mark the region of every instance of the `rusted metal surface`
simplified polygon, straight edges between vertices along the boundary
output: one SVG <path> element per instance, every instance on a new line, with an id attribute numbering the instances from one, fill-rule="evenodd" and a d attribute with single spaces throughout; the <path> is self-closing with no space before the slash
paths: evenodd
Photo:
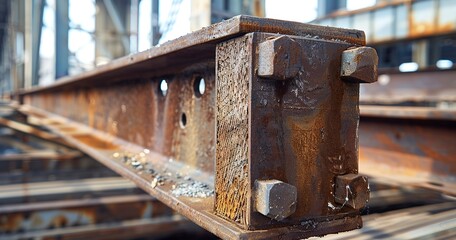
<path id="1" fill-rule="evenodd" d="M 456 220 L 454 216 L 456 213 L 456 202 L 448 202 L 397 210 L 384 213 L 373 214 L 362 217 L 365 223 L 364 228 L 354 231 L 326 236 L 322 238 L 312 238 L 315 240 L 350 240 L 373 239 L 454 239 L 456 236 Z"/>
<path id="2" fill-rule="evenodd" d="M 54 239 L 79 239 L 83 238 L 92 239 L 118 239 L 148 237 L 160 238 L 168 236 L 171 240 L 178 234 L 178 238 L 183 238 L 182 233 L 186 233 L 194 239 L 201 239 L 209 236 L 202 234 L 201 230 L 179 216 L 155 216 L 151 218 L 143 218 L 137 214 L 138 208 L 143 202 L 148 201 L 158 204 L 152 197 L 140 194 L 134 195 L 130 192 L 124 192 L 121 196 L 117 195 L 109 196 L 105 195 L 98 198 L 87 198 L 89 194 L 83 194 L 84 198 L 77 198 L 61 200 L 68 190 L 74 191 L 78 185 L 92 186 L 95 191 L 100 192 L 95 180 L 95 181 L 72 182 L 68 181 L 59 185 L 46 184 L 58 195 L 49 195 L 45 202 L 36 202 L 25 204 L 15 204 L 7 205 L 0 199 L 0 215 L 9 218 L 13 215 L 20 216 L 20 221 L 16 219 L 17 226 L 25 226 L 30 228 L 7 233 L 0 231 L 0 239 L 18 239 L 31 238 Z M 371 194 L 371 198 L 363 212 L 370 214 L 362 217 L 368 227 L 360 230 L 334 235 L 329 235 L 324 239 L 362 239 L 376 237 L 402 238 L 411 234 L 418 237 L 440 237 L 444 239 L 451 239 L 454 234 L 454 222 L 451 217 L 452 212 L 455 208 L 454 203 L 448 203 L 448 199 L 442 198 L 441 193 L 411 187 L 403 182 L 398 182 L 396 177 L 392 179 L 385 179 L 383 175 L 381 179 L 369 179 Z M 413 118 L 414 109 L 395 107 L 378 107 L 371 106 L 368 112 L 370 117 L 379 117 L 382 113 L 388 118 L 425 119 L 429 115 L 421 114 Z M 12 149 L 16 148 L 22 152 L 44 150 L 35 148 L 37 144 L 43 142 L 36 139 L 27 139 L 28 143 L 34 145 L 33 148 L 26 144 L 20 144 L 20 139 L 13 141 L 13 134 L 0 128 L 0 145 L 5 149 Z M 81 172 L 80 168 L 88 167 L 100 172 L 99 166 L 83 161 L 78 164 L 72 159 L 59 159 L 58 163 L 72 161 L 65 168 L 71 169 L 75 172 Z M 34 184 L 30 184 L 25 188 L 30 197 L 35 190 Z M 354 196 L 351 192 L 356 188 L 351 186 L 349 194 L 345 191 L 341 194 L 343 198 Z M 2 166 L 0 170 L 4 172 L 22 170 L 19 168 L 9 169 Z M 96 223 L 85 221 L 87 216 L 96 216 Z M 46 220 L 30 224 L 25 224 L 31 219 L 35 220 L 42 219 Z M 33 174 L 37 174 L 43 168 L 32 167 Z M 395 212 L 383 212 L 387 209 L 405 208 Z M 59 165 L 47 164 L 45 169 L 54 167 L 60 169 Z M 30 160 L 36 163 L 44 160 L 39 160 L 43 155 L 37 157 Z M 114 224 L 108 214 L 113 214 L 117 217 Z M 340 189 L 347 190 L 346 184 L 351 184 L 345 181 Z M 409 109 L 409 113 L 396 114 L 404 109 Z M 440 120 L 449 120 L 453 119 L 448 117 L 436 117 Z M 134 215 L 140 219 L 123 220 Z M 106 184 L 100 181 L 104 185 L 116 185 L 112 180 Z M 10 161 L 18 162 L 20 159 L 4 159 Z M 0 192 L 11 192 L 11 189 L 6 191 L 2 188 Z M 361 108 L 361 113 L 366 115 L 366 111 Z M 38 188 L 43 188 L 44 184 L 39 184 Z M 289 195 L 279 195 L 279 197 L 289 197 Z M 75 216 L 79 217 L 79 222 L 75 221 Z M 56 149 L 49 146 L 48 151 Z M 163 209 L 163 205 L 158 205 L 159 209 Z M 164 213 L 170 213 L 169 209 Z M 151 213 L 147 210 L 143 213 Z M 5 226 L 0 224 L 0 228 Z M 422 206 L 429 204 L 435 205 Z M 339 176 L 343 178 L 348 176 Z M 109 210 L 100 210 L 104 208 Z"/>
<path id="3" fill-rule="evenodd" d="M 342 175 L 337 177 L 335 183 L 335 201 L 340 204 L 345 205 L 345 204 L 355 209 L 360 209 L 364 208 L 369 200 L 370 191 L 368 182 L 367 177 L 362 176 L 355 174 L 348 174 Z"/>
<path id="4" fill-rule="evenodd" d="M 456 110 L 450 108 L 422 107 L 400 106 L 394 106 L 372 105 L 360 105 L 360 114 L 365 117 L 379 118 L 398 119 L 421 120 L 428 120 L 447 121 L 451 122 L 456 120 Z"/>
<path id="5" fill-rule="evenodd" d="M 311 39 L 294 37 L 287 41 L 280 36 L 269 34 L 249 34 L 244 37 L 228 41 L 217 46 L 217 77 L 217 126 L 217 137 L 225 141 L 217 141 L 216 192 L 215 210 L 217 214 L 234 221 L 248 229 L 263 229 L 274 224 L 278 226 L 288 223 L 305 225 L 301 219 L 311 220 L 312 224 L 319 222 L 318 217 L 352 216 L 357 213 L 341 206 L 334 202 L 333 188 L 334 178 L 338 175 L 357 172 L 357 138 L 356 134 L 358 111 L 358 84 L 348 83 L 341 80 L 340 73 L 343 52 L 351 46 L 343 43 L 316 41 Z M 272 221 L 255 210 L 255 201 L 249 197 L 254 195 L 255 181 L 276 179 L 296 187 L 298 192 L 296 210 L 292 215 L 281 221 Z M 301 53 L 302 62 L 297 75 L 287 80 L 284 74 L 265 74 L 265 78 L 256 75 L 256 70 L 263 62 L 252 52 L 264 50 L 262 44 L 271 44 L 272 49 L 275 43 L 283 46 L 278 55 L 283 56 Z M 322 56 L 332 56 L 332 61 L 323 60 Z M 291 49 L 284 44 L 297 46 Z M 326 69 L 338 69 L 333 72 Z"/>
<path id="6" fill-rule="evenodd" d="M 197 240 L 202 239 L 214 239 L 216 238 L 181 216 L 175 216 L 169 216 L 143 219 L 127 220 L 114 223 L 106 223 L 58 228 L 19 233 L 9 234 L 4 237 L 0 235 L 0 240 L 21 239 L 44 239 L 48 240 L 69 239 L 97 239 L 101 240 L 108 239 L 156 239 L 160 240 L 169 239 L 193 239 Z"/>
<path id="7" fill-rule="evenodd" d="M 383 177 L 380 178 L 370 177 L 369 182 L 371 193 L 370 199 L 363 211 L 363 228 L 352 231 L 312 238 L 314 240 L 332 240 L 390 239 L 453 239 L 456 235 L 456 219 L 454 216 L 456 209 L 456 202 L 454 198 L 443 195 L 440 192 L 409 185 L 410 184 L 399 183 Z"/>
<path id="8" fill-rule="evenodd" d="M 108 239 L 155 239 L 159 240 L 188 239 L 200 240 L 205 239 L 210 240 L 216 238 L 183 217 L 178 215 L 169 217 L 160 217 L 149 219 L 139 219 L 122 221 L 114 224 L 110 223 L 105 223 L 93 225 L 73 226 L 71 227 L 54 229 L 12 234 L 4 238 L 0 236 L 0 240 L 19 239 L 32 239 L 36 238 L 49 240 L 54 239 L 97 239 L 101 240 Z"/>
<path id="9" fill-rule="evenodd" d="M 60 228 L 72 226 L 94 224 L 111 221 L 128 220 L 146 218 L 150 218 L 158 216 L 171 215 L 171 210 L 159 202 L 146 195 L 138 196 L 133 195 L 131 196 L 119 196 L 107 197 L 96 199 L 87 199 L 52 201 L 41 203 L 13 205 L 11 204 L 0 207 L 1 218 L 0 223 L 0 232 L 7 233 L 14 233 L 24 231 L 33 231 L 54 228 Z"/>
<path id="10" fill-rule="evenodd" d="M 302 54 L 295 50 L 301 48 L 299 44 L 294 40 L 286 36 L 283 36 L 265 41 L 258 46 L 259 55 L 258 57 L 259 61 L 258 66 L 258 76 L 279 80 L 285 80 L 296 77 L 302 66 Z"/>
<path id="11" fill-rule="evenodd" d="M 358 31 L 319 27 L 310 25 L 241 16 L 188 35 L 142 53 L 117 60 L 100 68 L 75 77 L 63 79 L 50 87 L 34 89 L 20 94 L 22 105 L 19 109 L 35 122 L 48 122 L 47 127 L 81 150 L 130 180 L 155 197 L 194 222 L 222 238 L 300 238 L 353 229 L 362 226 L 359 211 L 335 202 L 333 184 L 337 176 L 358 172 L 357 154 L 358 84 L 341 81 L 340 74 L 343 52 L 351 47 L 358 47 L 364 44 L 364 34 Z M 296 212 L 277 221 L 256 211 L 254 198 L 255 180 L 276 179 L 296 187 L 297 191 Z M 264 64 L 275 64 L 268 71 L 257 73 L 262 64 L 259 54 L 272 49 L 279 54 L 269 52 L 270 60 Z M 274 47 L 276 43 L 286 45 L 284 54 Z M 201 78 L 205 80 L 202 92 L 200 86 Z M 278 66 L 284 60 L 290 61 Z M 297 67 L 300 58 L 301 68 Z"/>
<path id="12" fill-rule="evenodd" d="M 0 156 L 0 161 L 22 160 L 28 160 L 45 159 L 66 160 L 77 158 L 82 156 L 82 154 L 78 152 L 72 152 L 65 154 L 58 154 L 54 152 L 42 151 L 36 151 L 38 152 L 33 152 L 25 154 L 4 154 Z"/>
<path id="13" fill-rule="evenodd" d="M 377 73 L 378 57 L 375 49 L 368 47 L 357 47 L 359 48 L 349 49 L 344 51 L 342 55 L 342 59 L 341 74 L 342 79 L 347 81 L 357 83 L 372 83 L 377 81 Z"/>
<path id="14" fill-rule="evenodd" d="M 435 104 L 439 102 L 456 102 L 456 71 L 452 70 L 446 71 L 425 72 L 403 73 L 381 73 L 379 77 L 379 81 L 370 85 L 360 85 L 360 102 L 364 104 L 395 104 L 408 103 L 413 105 L 428 104 Z"/>
<path id="15" fill-rule="evenodd" d="M 99 177 L 112 177 L 117 174 L 92 159 L 85 156 L 80 152 L 62 145 L 55 144 L 30 135 L 26 135 L 19 132 L 15 132 L 8 128 L 0 127 L 0 185 L 24 183 L 31 183 L 43 181 L 68 180 L 73 180 L 82 178 Z"/>
<path id="16" fill-rule="evenodd" d="M 53 181 L 57 179 L 64 180 L 73 180 L 81 178 L 112 177 L 116 175 L 114 172 L 104 167 L 100 164 L 92 159 L 86 157 L 84 158 L 75 158 L 64 160 L 55 160 L 55 158 L 37 159 L 32 160 L 24 159 L 5 160 L 5 159 L 0 160 L 0 184 L 9 184 L 28 183 L 44 181 Z"/>
<path id="17" fill-rule="evenodd" d="M 324 16 L 313 21 L 313 23 L 332 26 L 340 26 L 343 21 L 344 27 L 351 28 L 363 28 L 367 33 L 368 44 L 375 44 L 407 39 L 417 39 L 432 36 L 452 34 L 456 31 L 455 17 L 451 14 L 456 9 L 453 1 L 443 0 L 431 0 L 427 1 L 419 0 L 396 0 L 392 1 L 379 1 L 373 6 L 352 10 L 341 9 L 328 15 Z M 361 19 L 365 21 L 362 23 L 356 23 Z"/>
<path id="18" fill-rule="evenodd" d="M 19 122 L 7 119 L 0 117 L 0 125 L 6 126 L 9 128 L 22 132 L 29 134 L 33 134 L 33 135 L 46 140 L 50 141 L 57 142 L 63 145 L 69 145 L 62 139 L 61 139 L 57 136 L 33 127 Z"/>
<path id="19" fill-rule="evenodd" d="M 441 191 L 449 194 L 456 195 L 456 164 L 455 160 L 456 152 L 456 131 L 455 112 L 437 115 L 430 109 L 427 114 L 423 108 L 414 116 L 416 111 L 411 107 L 368 107 L 372 109 L 364 114 L 361 105 L 361 117 L 359 133 L 360 143 L 360 172 L 373 176 L 380 176 L 398 182 L 423 186 Z"/>
<path id="20" fill-rule="evenodd" d="M 454 106 L 456 99 L 456 92 L 455 71 L 404 73 L 385 73 L 379 76 L 379 81 L 368 88 L 361 86 L 360 91 L 360 112 L 361 116 L 360 125 L 360 170 L 364 173 L 374 176 L 382 176 L 394 181 L 421 186 L 438 190 L 456 196 L 456 164 L 454 160 L 456 156 L 455 146 L 456 142 L 456 113 Z M 366 105 L 368 104 L 382 104 L 380 105 Z"/>
<path id="21" fill-rule="evenodd" d="M 126 193 L 141 193 L 140 189 L 136 188 L 134 184 L 124 179 L 117 176 L 118 177 L 88 178 L 82 178 L 74 180 L 61 180 L 37 182 L 30 182 L 15 184 L 7 184 L 0 186 L 3 193 L 0 198 L 2 204 L 26 203 L 30 203 L 50 200 L 61 199 L 81 198 L 85 196 L 90 197 L 108 196 Z"/>
<path id="22" fill-rule="evenodd" d="M 0 127 L 0 239 L 79 239 L 83 238 L 92 239 L 102 238 L 117 239 L 148 237 L 152 239 L 156 238 L 165 239 L 192 233 L 192 239 L 214 239 L 211 235 L 184 218 L 175 214 L 172 210 L 139 189 L 135 185 L 120 177 L 96 161 L 85 156 L 79 151 L 19 132 L 14 132 L 10 128 Z M 13 111 L 4 111 L 6 106 L 0 106 L 1 115 L 13 119 L 18 115 Z M 39 131 L 37 136 L 42 136 Z"/>
<path id="23" fill-rule="evenodd" d="M 131 56 L 127 56 L 113 61 L 106 65 L 99 67 L 95 70 L 86 72 L 73 77 L 64 77 L 51 86 L 35 88 L 24 93 L 28 93 L 50 91 L 58 89 L 70 89 L 74 86 L 90 86 L 96 83 L 107 81 L 103 79 L 109 78 L 111 83 L 120 80 L 131 79 L 131 68 L 141 72 L 142 77 L 148 77 L 165 76 L 181 69 L 190 62 L 198 62 L 206 58 L 210 58 L 215 56 L 214 45 L 225 40 L 239 36 L 251 32 L 267 32 L 288 35 L 295 35 L 306 36 L 320 39 L 335 40 L 357 45 L 365 45 L 365 39 L 364 32 L 356 30 L 319 26 L 308 24 L 270 19 L 265 19 L 241 15 L 211 26 L 181 37 L 175 40 L 167 42 L 156 48 L 152 48 L 146 51 Z M 172 61 L 172 65 L 168 64 Z"/>

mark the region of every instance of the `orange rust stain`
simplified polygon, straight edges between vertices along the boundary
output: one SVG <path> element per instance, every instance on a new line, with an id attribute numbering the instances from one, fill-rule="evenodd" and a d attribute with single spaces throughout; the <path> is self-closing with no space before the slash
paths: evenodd
<path id="1" fill-rule="evenodd" d="M 21 223 L 23 222 L 24 218 L 22 214 L 8 214 L 10 215 L 0 216 L 0 231 L 3 232 L 14 232 L 18 231 L 21 227 Z"/>
<path id="2" fill-rule="evenodd" d="M 91 95 L 94 95 L 89 92 L 86 93 L 86 98 L 88 102 L 88 107 L 87 111 L 88 119 L 88 124 L 90 127 L 94 127 L 95 125 L 95 120 L 96 106 L 96 102 L 94 96 Z"/>
<path id="3" fill-rule="evenodd" d="M 61 131 L 72 131 L 76 130 L 76 128 L 71 126 L 59 125 L 60 126 L 55 126 L 55 128 L 59 129 Z"/>
<path id="4" fill-rule="evenodd" d="M 355 61 L 358 65 L 362 60 L 362 55 L 361 54 L 357 54 L 355 60 Z"/>
<path id="5" fill-rule="evenodd" d="M 379 175 L 384 175 L 386 171 L 391 175 L 396 175 L 406 177 L 419 177 L 424 175 L 432 169 L 432 159 L 411 154 L 367 147 L 361 147 L 359 153 L 360 167 L 360 171 L 366 174 Z"/>
<path id="6" fill-rule="evenodd" d="M 91 147 L 99 149 L 117 149 L 120 147 L 108 141 L 100 139 L 101 138 L 94 137 L 90 135 L 75 135 L 74 138 Z"/>
<path id="7" fill-rule="evenodd" d="M 324 121 L 322 120 L 323 114 L 322 110 L 318 114 L 300 119 L 296 119 L 288 118 L 288 125 L 291 130 L 291 145 L 296 158 L 296 176 L 299 182 L 305 183 L 297 186 L 298 192 L 303 193 L 298 195 L 298 207 L 295 213 L 297 215 L 303 215 L 315 211 L 310 204 L 314 198 L 312 192 L 318 192 L 322 189 L 321 182 L 315 181 L 321 173 L 321 169 L 317 166 L 316 161 L 318 157 L 319 150 L 318 147 L 321 141 L 320 131 L 324 126 Z"/>
<path id="8" fill-rule="evenodd" d="M 61 125 L 62 123 L 58 121 L 54 120 L 49 120 L 49 122 L 46 122 L 46 125 L 53 126 L 57 127 Z"/>
<path id="9" fill-rule="evenodd" d="M 378 140 L 380 142 L 385 145 L 386 145 L 386 148 L 392 151 L 406 152 L 406 150 L 402 148 L 402 146 L 394 142 L 391 137 L 383 133 L 380 133 L 375 136 Z"/>
<path id="10" fill-rule="evenodd" d="M 425 153 L 425 155 L 429 157 L 438 161 L 444 161 L 449 164 L 450 167 L 451 165 L 451 169 L 456 170 L 456 163 L 453 157 L 455 156 L 450 156 L 444 155 L 432 148 L 432 146 L 421 144 L 420 143 L 419 147 L 421 151 Z"/>
<path id="11" fill-rule="evenodd" d="M 291 123 L 292 135 L 292 146 L 294 151 L 299 159 L 308 159 L 312 157 L 317 153 L 317 149 L 312 146 L 315 146 L 318 140 L 319 136 L 319 132 L 317 128 L 313 127 L 307 128 L 303 127 L 295 123 Z"/>

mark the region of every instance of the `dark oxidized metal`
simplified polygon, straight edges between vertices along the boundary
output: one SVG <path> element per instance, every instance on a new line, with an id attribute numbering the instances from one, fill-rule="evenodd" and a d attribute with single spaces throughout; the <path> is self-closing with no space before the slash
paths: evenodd
<path id="1" fill-rule="evenodd" d="M 191 220 L 222 238 L 230 239 L 251 238 L 283 238 L 294 239 L 320 235 L 359 228 L 362 224 L 358 208 L 338 202 L 335 195 L 336 181 L 340 175 L 358 174 L 358 112 L 359 82 L 343 81 L 341 76 L 342 56 L 347 49 L 358 48 L 365 44 L 364 32 L 267 19 L 240 16 L 193 33 L 138 54 L 122 58 L 92 71 L 73 77 L 64 78 L 50 86 L 33 89 L 20 94 L 21 105 L 20 110 L 32 119 L 60 135 L 68 142 L 135 183 L 156 198 Z M 288 206 L 269 206 L 281 216 L 276 217 L 258 207 L 258 197 L 267 196 L 269 203 L 277 203 L 281 192 L 292 195 Z M 270 180 L 282 182 L 283 189 L 271 189 L 264 191 L 261 184 Z M 361 82 L 372 82 L 374 73 L 362 72 L 371 76 Z"/>

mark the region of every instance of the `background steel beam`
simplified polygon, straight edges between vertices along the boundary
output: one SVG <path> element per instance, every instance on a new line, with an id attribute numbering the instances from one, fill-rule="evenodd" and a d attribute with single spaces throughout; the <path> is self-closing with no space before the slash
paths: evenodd
<path id="1" fill-rule="evenodd" d="M 455 160 L 456 154 L 456 112 L 452 110 L 440 110 L 428 107 L 422 107 L 360 106 L 361 115 L 359 135 L 360 139 L 360 171 L 371 176 L 380 177 L 404 184 L 420 186 L 436 190 L 448 194 L 456 196 L 456 164 Z"/>
<path id="2" fill-rule="evenodd" d="M 456 101 L 456 71 L 452 70 L 436 71 L 420 72 L 402 73 L 396 72 L 390 73 L 386 72 L 379 75 L 379 81 L 373 84 L 368 87 L 361 85 L 360 90 L 360 102 L 363 104 L 398 105 L 420 106 L 435 107 L 440 107 L 445 108 L 445 104 L 450 104 Z"/>

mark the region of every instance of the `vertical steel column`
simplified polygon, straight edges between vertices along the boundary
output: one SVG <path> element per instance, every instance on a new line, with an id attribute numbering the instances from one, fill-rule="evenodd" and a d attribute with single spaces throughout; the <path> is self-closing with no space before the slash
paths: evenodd
<path id="1" fill-rule="evenodd" d="M 44 4 L 43 0 L 34 0 L 30 1 L 26 1 L 25 4 L 25 57 L 24 88 L 29 88 L 34 85 L 38 83 L 39 59 L 39 52 L 41 36 L 42 19 L 42 15 L 44 8 Z"/>
<path id="2" fill-rule="evenodd" d="M 43 23 L 43 15 L 45 3 L 45 0 L 35 0 L 34 3 L 33 29 L 32 29 L 34 49 L 33 54 L 33 72 L 32 85 L 38 85 L 39 81 L 40 58 L 39 52 L 40 54 L 41 39 L 41 35 Z"/>
<path id="3" fill-rule="evenodd" d="M 330 14 L 340 9 L 345 9 L 347 4 L 347 0 L 318 0 L 318 10 L 317 15 L 320 17 L 322 17 Z"/>
<path id="4" fill-rule="evenodd" d="M 34 49 L 33 44 L 33 10 L 34 6 L 33 5 L 34 1 L 25 1 L 25 20 L 24 39 L 25 43 L 24 50 L 24 81 L 22 87 L 27 89 L 32 86 L 33 72 L 34 63 L 33 62 L 33 53 Z"/>
<path id="5" fill-rule="evenodd" d="M 13 0 L 12 2 L 11 0 L 11 6 L 10 10 L 11 12 L 9 20 L 9 33 L 10 48 L 9 53 L 10 57 L 9 62 L 10 66 L 11 87 L 13 92 L 17 92 L 19 88 L 19 82 L 17 70 L 16 61 L 17 35 L 16 37 L 17 29 L 14 28 L 18 25 L 17 17 L 18 19 L 19 11 L 19 4 L 17 0 Z"/>
<path id="6" fill-rule="evenodd" d="M 152 2 L 151 7 L 152 5 L 151 28 L 151 40 L 152 46 L 154 46 L 158 44 L 161 36 L 160 32 L 159 23 L 159 0 L 151 0 Z"/>
<path id="7" fill-rule="evenodd" d="M 69 74 L 68 69 L 69 71 L 69 53 L 68 42 L 69 20 L 69 15 L 68 17 L 69 9 L 69 0 L 56 0 L 56 16 L 55 21 L 56 19 L 55 44 L 55 75 L 56 79 Z"/>
<path id="8" fill-rule="evenodd" d="M 26 1 L 15 0 L 12 2 L 12 6 L 11 25 L 13 26 L 11 29 L 11 39 L 13 43 L 13 46 L 11 54 L 12 58 L 11 63 L 13 67 L 12 74 L 13 86 L 13 90 L 18 90 L 24 88 L 25 64 L 24 65 L 25 57 L 25 42 L 24 38 L 25 32 L 25 7 Z M 29 72 L 31 75 L 31 67 Z"/>
<path id="9" fill-rule="evenodd" d="M 4 92 L 11 90 L 10 74 L 11 70 L 11 66 L 9 61 L 10 57 L 9 52 L 10 43 L 9 38 L 9 27 L 8 25 L 11 14 L 11 9 L 10 5 L 12 4 L 8 0 L 4 5 L 4 6 L 0 11 L 0 75 L 3 76 L 0 80 L 0 98 Z"/>
<path id="10" fill-rule="evenodd" d="M 127 23 L 130 6 L 130 1 L 96 0 L 97 13 L 95 19 L 96 26 L 95 29 L 95 55 L 96 65 L 104 64 L 112 60 L 129 54 L 130 50 L 130 41 L 128 33 L 129 29 Z"/>
<path id="11" fill-rule="evenodd" d="M 138 52 L 138 38 L 139 18 L 139 0 L 131 0 L 130 11 L 129 10 L 130 22 L 130 34 L 129 40 L 130 46 L 129 51 L 130 53 L 134 53 Z"/>
<path id="12" fill-rule="evenodd" d="M 125 53 L 128 53 L 130 50 L 130 45 L 127 32 L 126 29 L 126 22 L 124 16 L 123 18 L 124 14 L 119 13 L 119 8 L 117 8 L 112 0 L 103 0 L 104 4 L 106 8 L 107 12 L 110 17 L 115 28 L 118 34 L 119 35 L 123 45 Z M 121 4 L 125 4 L 124 7 L 129 5 L 128 4 L 130 3 L 124 2 L 117 2 L 115 3 Z M 127 12 L 129 12 L 128 9 Z"/>

